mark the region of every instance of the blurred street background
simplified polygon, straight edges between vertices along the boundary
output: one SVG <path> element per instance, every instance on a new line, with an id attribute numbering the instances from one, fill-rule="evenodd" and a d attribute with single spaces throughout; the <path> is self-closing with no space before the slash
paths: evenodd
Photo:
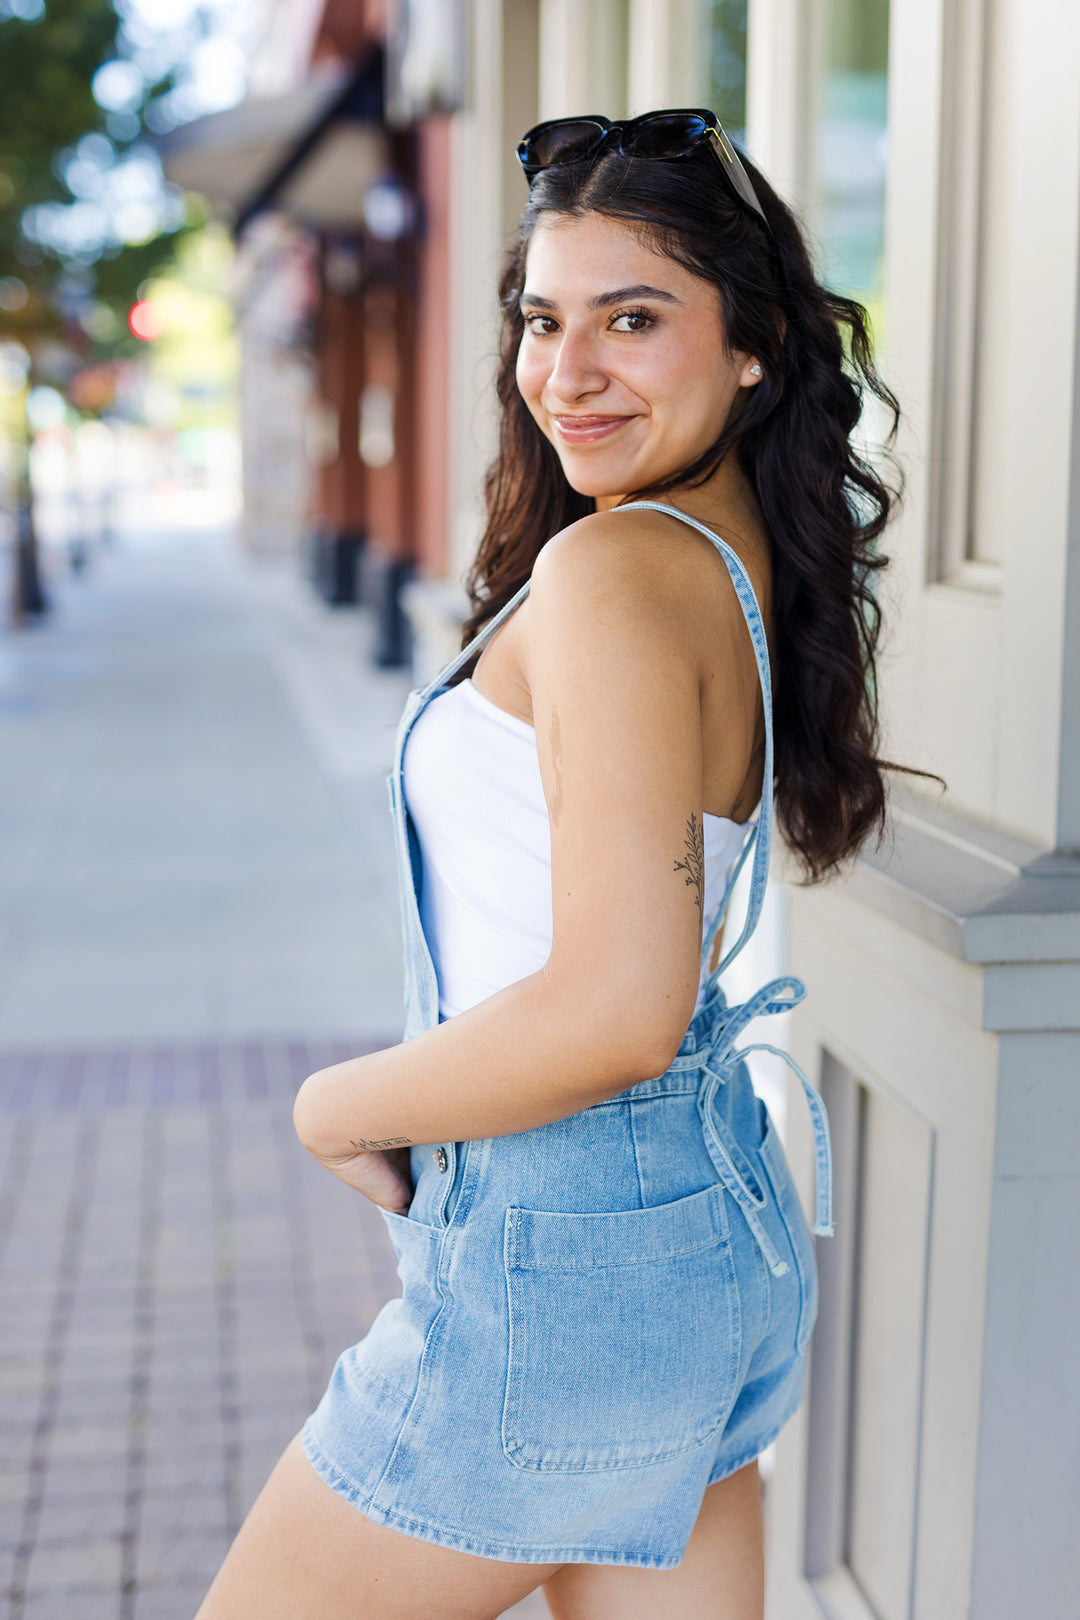
<path id="1" fill-rule="evenodd" d="M 285 453 L 263 478 L 264 529 L 242 511 L 235 247 L 202 198 L 164 180 L 154 132 L 239 99 L 258 20 L 247 8 L 62 3 L 0 7 L 0 185 L 7 205 L 0 245 L 0 593 L 0 1607 L 11 1618 L 190 1617 L 267 1471 L 318 1398 L 334 1359 L 398 1288 L 381 1218 L 307 1160 L 290 1130 L 291 1095 L 312 1068 L 399 1038 L 401 989 L 395 879 L 384 780 L 409 669 L 402 651 L 376 662 L 377 617 L 358 605 L 355 577 L 320 586 L 304 396 L 296 388 L 256 404 Z M 305 378 L 310 310 L 274 296 L 267 319 L 285 318 L 284 367 Z"/>
<path id="2" fill-rule="evenodd" d="M 728 989 L 741 998 L 779 970 L 801 974 L 811 995 L 783 1035 L 830 1103 L 836 1153 L 837 1240 L 820 1248 L 821 1308 L 806 1406 L 766 1462 L 770 1620 L 1072 1620 L 1079 1581 L 1076 1357 L 1080 1302 L 1060 1284 L 1060 1237 L 1080 1225 L 1080 505 L 1076 338 L 1080 259 L 1080 9 L 1064 0 L 245 0 L 0 0 L 0 1620 L 187 1620 L 266 1473 L 318 1397 L 332 1363 L 399 1285 L 380 1216 L 306 1158 L 290 1129 L 294 1089 L 312 1068 L 399 1038 L 401 990 L 396 890 L 384 780 L 402 698 L 457 648 L 494 439 L 498 263 L 527 195 L 513 147 L 540 118 L 709 106 L 801 215 L 823 279 L 868 307 L 883 373 L 901 396 L 906 501 L 887 538 L 886 643 L 879 672 L 886 753 L 948 783 L 895 794 L 888 836 L 839 881 L 808 891 L 780 861 L 762 929 Z M 756 1069 L 807 1199 L 813 1162 L 800 1093 L 766 1057 Z M 868 411 L 857 430 L 866 456 L 880 457 L 885 424 Z"/>
<path id="3" fill-rule="evenodd" d="M 332 616 L 284 565 L 254 568 L 238 550 L 229 503 L 197 513 L 183 491 L 156 486 L 131 497 L 82 568 L 50 567 L 48 617 L 0 643 L 0 741 L 4 779 L 0 847 L 0 1100 L 3 1201 L 0 1207 L 0 1535 L 9 1613 L 41 1616 L 190 1615 L 261 1480 L 318 1396 L 337 1351 L 360 1334 L 397 1282 L 380 1217 L 309 1162 L 291 1134 L 290 1103 L 296 1084 L 315 1067 L 398 1036 L 401 994 L 392 855 L 383 776 L 406 679 L 362 656 L 369 629 L 355 609 Z"/>

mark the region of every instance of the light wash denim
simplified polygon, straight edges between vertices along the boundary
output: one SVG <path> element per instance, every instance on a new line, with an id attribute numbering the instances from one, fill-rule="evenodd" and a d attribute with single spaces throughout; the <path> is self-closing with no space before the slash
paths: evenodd
<path id="1" fill-rule="evenodd" d="M 368 1517 L 418 1538 L 495 1560 L 673 1567 L 682 1557 L 706 1487 L 759 1456 L 801 1403 L 806 1351 L 818 1305 L 813 1245 L 782 1150 L 765 1107 L 754 1095 L 739 1038 L 753 1017 L 786 1011 L 806 994 L 796 977 L 776 978 L 743 1005 L 728 1007 L 718 979 L 756 927 L 766 884 L 773 819 L 771 688 L 764 627 L 748 576 L 734 552 L 703 525 L 660 503 L 634 502 L 688 521 L 714 544 L 726 563 L 752 639 L 764 696 L 766 747 L 762 803 L 747 845 L 753 852 L 748 914 L 666 1074 L 553 1124 L 500 1138 L 417 1147 L 411 1153 L 416 1192 L 408 1216 L 387 1215 L 404 1293 L 383 1308 L 365 1339 L 342 1354 L 304 1434 L 305 1453 L 320 1476 Z M 438 987 L 419 918 L 420 855 L 404 802 L 402 768 L 405 743 L 418 714 L 524 599 L 527 584 L 432 684 L 410 696 L 402 720 L 390 785 L 398 848 L 406 971 L 407 1039 L 438 1022 Z M 810 1107 L 816 1160 L 816 1233 L 831 1232 L 831 1173 L 828 1125 L 820 1096 L 785 1053 L 799 1075 Z M 702 962 L 708 961 L 724 906 L 705 931 Z"/>

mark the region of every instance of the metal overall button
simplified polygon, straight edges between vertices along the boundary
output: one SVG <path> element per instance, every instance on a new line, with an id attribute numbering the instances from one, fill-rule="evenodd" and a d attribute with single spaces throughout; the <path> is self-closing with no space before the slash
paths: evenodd
<path id="1" fill-rule="evenodd" d="M 448 1167 L 448 1157 L 445 1148 L 440 1146 L 435 1152 L 433 1156 L 439 1173 L 445 1173 Z"/>

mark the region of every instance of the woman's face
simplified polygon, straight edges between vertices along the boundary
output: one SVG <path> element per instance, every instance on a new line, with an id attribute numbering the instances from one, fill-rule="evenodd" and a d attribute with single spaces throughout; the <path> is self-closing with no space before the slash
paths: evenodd
<path id="1" fill-rule="evenodd" d="M 597 214 L 580 217 L 542 216 L 529 245 L 521 306 L 525 324 L 516 370 L 518 388 L 543 433 L 553 443 L 570 485 L 605 509 L 632 492 L 649 489 L 692 463 L 719 436 L 740 389 L 758 382 L 750 370 L 753 356 L 726 351 L 717 289 L 645 244 L 630 227 Z"/>

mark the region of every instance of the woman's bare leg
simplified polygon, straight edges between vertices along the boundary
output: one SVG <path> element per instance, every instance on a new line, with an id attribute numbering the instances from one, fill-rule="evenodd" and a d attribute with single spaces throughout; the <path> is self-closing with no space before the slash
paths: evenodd
<path id="1" fill-rule="evenodd" d="M 762 1620 L 764 1596 L 762 1518 L 757 1463 L 752 1464 L 708 1489 L 682 1564 L 672 1571 L 589 1565 L 566 1565 L 547 1581 L 544 1589 L 554 1620 Z"/>
<path id="2" fill-rule="evenodd" d="M 313 1472 L 297 1439 L 290 1444 L 252 1508 L 201 1607 L 195 1620 L 432 1620 L 493 1620 L 548 1578 L 558 1566 L 503 1563 L 471 1556 L 414 1539 L 372 1522 L 338 1496 Z"/>

